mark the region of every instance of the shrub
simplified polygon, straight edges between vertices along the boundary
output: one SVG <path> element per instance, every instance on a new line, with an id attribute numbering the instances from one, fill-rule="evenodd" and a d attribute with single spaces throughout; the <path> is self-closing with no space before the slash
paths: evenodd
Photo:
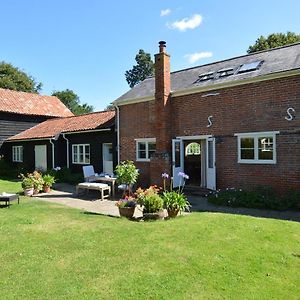
<path id="1" fill-rule="evenodd" d="M 83 182 L 84 178 L 82 173 L 72 173 L 71 170 L 65 167 L 61 168 L 57 168 L 54 170 L 49 170 L 47 173 L 55 178 L 55 182 L 68 183 L 72 184 L 76 184 L 82 182 Z"/>
<path id="2" fill-rule="evenodd" d="M 163 209 L 163 199 L 157 194 L 152 194 L 154 195 L 149 195 L 144 198 L 143 207 L 144 205 L 143 212 L 146 213 L 154 213 L 158 212 Z"/>
<path id="3" fill-rule="evenodd" d="M 156 187 L 158 186 L 150 186 L 149 188 L 144 190 L 140 188 L 136 191 L 137 202 L 141 205 L 144 206 L 143 211 L 145 213 L 154 213 L 158 212 L 163 209 L 163 199 L 157 193 L 161 190 Z"/>
<path id="4" fill-rule="evenodd" d="M 128 195 L 131 196 L 132 192 L 131 191 L 131 186 L 136 183 L 139 173 L 137 169 L 132 161 L 127 160 L 122 162 L 118 165 L 117 166 L 115 172 L 117 176 L 117 182 L 121 184 L 125 184 L 128 191 Z M 126 189 L 124 192 L 124 197 L 126 193 Z"/>
<path id="5" fill-rule="evenodd" d="M 165 191 L 163 194 L 163 198 L 164 208 L 168 210 L 169 211 L 173 211 L 178 210 L 183 211 L 187 209 L 188 210 L 190 206 L 190 204 L 187 199 L 185 195 L 179 192 L 175 191 Z"/>
<path id="6" fill-rule="evenodd" d="M 55 180 L 54 176 L 53 176 L 49 174 L 46 174 L 42 176 L 42 178 L 44 182 L 44 186 L 51 187 L 52 187 L 52 186 L 55 182 Z"/>
<path id="7" fill-rule="evenodd" d="M 246 191 L 234 189 L 219 190 L 214 193 L 209 195 L 208 200 L 210 202 L 217 205 L 222 205 L 234 207 L 261 208 L 268 209 L 281 210 L 285 210 L 299 207 L 300 200 L 300 196 L 299 192 L 295 191 L 291 191 L 286 193 L 281 196 L 275 193 L 271 188 L 267 187 L 259 187 L 252 191 Z"/>

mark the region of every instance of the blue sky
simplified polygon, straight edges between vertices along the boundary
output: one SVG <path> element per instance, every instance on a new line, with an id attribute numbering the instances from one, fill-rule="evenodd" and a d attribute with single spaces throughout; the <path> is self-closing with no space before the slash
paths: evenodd
<path id="1" fill-rule="evenodd" d="M 296 0 L 257 0 L 247 1 L 197 0 L 179 1 L 175 0 L 145 1 L 128 0 L 124 1 L 68 0 L 0 0 L 1 14 L 1 36 L 0 59 L 13 64 L 43 83 L 42 94 L 50 94 L 54 90 L 73 89 L 79 96 L 81 101 L 93 105 L 96 110 L 101 110 L 129 89 L 124 75 L 125 71 L 131 68 L 135 62 L 134 57 L 140 48 L 154 55 L 158 50 L 158 40 L 167 41 L 167 51 L 171 56 L 171 67 L 172 71 L 245 54 L 248 47 L 261 35 L 267 35 L 274 32 L 293 31 L 300 34 L 300 1 Z"/>

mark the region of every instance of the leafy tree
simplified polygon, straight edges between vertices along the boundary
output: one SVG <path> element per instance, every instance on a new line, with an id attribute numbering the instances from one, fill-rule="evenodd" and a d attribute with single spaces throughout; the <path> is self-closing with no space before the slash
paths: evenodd
<path id="1" fill-rule="evenodd" d="M 79 115 L 87 113 L 93 112 L 93 106 L 91 106 L 85 103 L 81 104 L 80 105 L 80 101 L 79 96 L 69 89 L 65 89 L 67 90 L 59 91 L 54 91 L 51 96 L 55 96 L 59 98 L 75 115 Z"/>
<path id="2" fill-rule="evenodd" d="M 154 75 L 154 64 L 149 53 L 145 53 L 145 51 L 141 49 L 140 49 L 138 53 L 135 57 L 136 63 L 131 70 L 127 70 L 125 73 L 126 80 L 129 85 L 131 88 L 133 87 L 148 77 Z"/>
<path id="3" fill-rule="evenodd" d="M 271 34 L 267 37 L 261 36 L 257 39 L 254 45 L 249 46 L 247 53 L 252 53 L 260 51 L 274 48 L 298 42 L 300 42 L 300 36 L 293 32 L 287 32 L 286 34 L 282 33 L 275 33 Z"/>
<path id="4" fill-rule="evenodd" d="M 111 111 L 115 110 L 115 106 L 113 104 L 109 104 L 109 106 L 108 104 L 104 110 L 107 111 Z"/>
<path id="5" fill-rule="evenodd" d="M 8 89 L 12 90 L 28 92 L 37 93 L 41 90 L 42 86 L 42 83 L 37 83 L 34 78 L 19 69 L 11 64 L 3 61 L 1 62 L 0 63 L 0 88 Z"/>

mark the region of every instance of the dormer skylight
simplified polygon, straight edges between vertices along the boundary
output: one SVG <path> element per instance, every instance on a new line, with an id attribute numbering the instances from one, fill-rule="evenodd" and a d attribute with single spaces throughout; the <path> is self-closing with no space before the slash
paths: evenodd
<path id="1" fill-rule="evenodd" d="M 238 73 L 242 73 L 247 72 L 254 71 L 260 68 L 263 62 L 263 61 L 259 60 L 261 61 L 256 61 L 249 63 L 244 64 L 239 68 Z"/>

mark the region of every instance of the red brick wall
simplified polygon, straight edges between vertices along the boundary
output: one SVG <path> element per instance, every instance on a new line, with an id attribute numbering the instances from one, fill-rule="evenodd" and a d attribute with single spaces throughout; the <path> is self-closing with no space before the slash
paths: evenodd
<path id="1" fill-rule="evenodd" d="M 291 188 L 300 188 L 300 76 L 277 79 L 218 90 L 220 94 L 216 96 L 200 97 L 208 92 L 170 98 L 171 114 L 170 118 L 171 128 L 171 137 L 210 134 L 218 137 L 216 147 L 217 188 L 233 187 L 253 187 L 257 185 L 269 185 L 281 190 Z M 121 160 L 126 159 L 135 160 L 135 138 L 150 137 L 156 137 L 155 130 L 154 101 L 129 105 L 120 107 L 121 127 L 120 133 L 121 139 Z M 237 163 L 237 139 L 233 133 L 254 132 L 261 131 L 281 131 L 277 138 L 277 164 L 273 165 L 261 164 L 254 165 Z M 292 122 L 285 121 L 286 109 L 292 106 L 296 111 L 296 117 Z M 138 166 L 143 170 L 144 178 L 147 178 L 149 163 L 142 163 Z M 207 119 L 209 115 L 213 115 L 213 124 L 210 128 L 206 127 L 208 123 Z"/>
<path id="2" fill-rule="evenodd" d="M 150 174 L 150 162 L 136 162 L 136 149 L 136 144 L 135 139 L 140 138 L 151 138 L 155 137 L 155 110 L 154 101 L 150 101 L 148 102 L 144 102 L 137 104 L 132 104 L 124 106 L 120 106 L 120 160 L 131 160 L 135 161 L 137 166 L 140 170 L 139 180 L 138 184 L 143 185 L 149 185 L 150 183 L 149 172 Z"/>

